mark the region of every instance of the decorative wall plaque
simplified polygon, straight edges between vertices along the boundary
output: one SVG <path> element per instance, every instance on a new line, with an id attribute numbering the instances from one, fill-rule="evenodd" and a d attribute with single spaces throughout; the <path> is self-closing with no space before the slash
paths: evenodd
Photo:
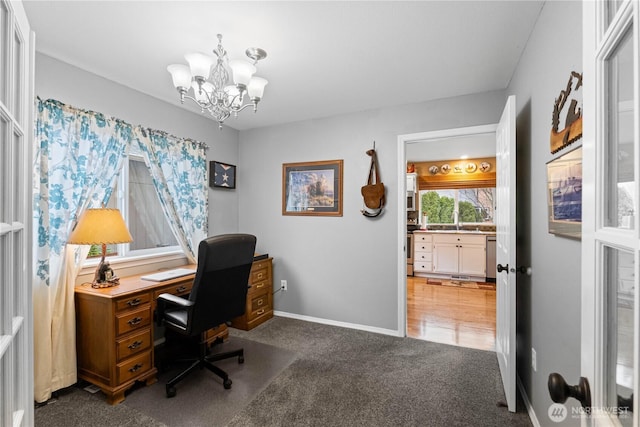
<path id="1" fill-rule="evenodd" d="M 578 104 L 582 105 L 581 99 L 571 99 L 570 104 L 566 112 L 564 128 L 559 131 L 560 118 L 566 103 L 570 96 L 573 90 L 578 91 L 582 85 L 582 74 L 572 70 L 569 80 L 565 89 L 561 91 L 559 97 L 555 100 L 552 118 L 552 127 L 550 135 L 550 149 L 551 153 L 555 153 L 565 147 L 578 140 L 582 135 L 582 111 Z"/>

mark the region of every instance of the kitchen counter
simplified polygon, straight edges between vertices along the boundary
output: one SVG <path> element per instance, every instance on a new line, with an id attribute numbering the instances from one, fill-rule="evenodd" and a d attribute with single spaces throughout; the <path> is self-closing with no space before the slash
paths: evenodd
<path id="1" fill-rule="evenodd" d="M 430 230 L 428 229 L 424 230 L 418 229 L 413 231 L 413 233 L 421 233 L 444 234 L 458 234 L 491 235 L 496 235 L 495 231 L 468 230 Z"/>

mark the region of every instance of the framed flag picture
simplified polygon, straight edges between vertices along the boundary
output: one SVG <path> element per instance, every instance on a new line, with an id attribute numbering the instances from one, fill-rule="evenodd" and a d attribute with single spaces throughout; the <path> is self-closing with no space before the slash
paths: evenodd
<path id="1" fill-rule="evenodd" d="M 210 161 L 209 182 L 210 187 L 215 188 L 236 189 L 236 166 L 216 161 Z"/>

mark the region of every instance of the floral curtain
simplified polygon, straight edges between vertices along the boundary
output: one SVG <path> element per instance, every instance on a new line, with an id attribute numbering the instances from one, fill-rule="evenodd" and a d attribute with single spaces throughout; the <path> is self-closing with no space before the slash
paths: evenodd
<path id="1" fill-rule="evenodd" d="M 187 139 L 181 139 L 158 131 L 137 127 L 134 133 L 144 157 L 145 163 L 150 171 L 157 194 L 168 222 L 183 251 L 192 263 L 197 263 L 197 250 L 199 242 L 207 237 L 208 205 L 208 194 L 206 174 L 206 157 L 204 144 Z"/>
<path id="2" fill-rule="evenodd" d="M 35 272 L 33 286 L 34 336 L 34 397 L 37 402 L 47 401 L 53 391 L 73 384 L 77 381 L 76 366 L 74 288 L 75 279 L 88 250 L 87 246 L 66 245 L 67 239 L 76 220 L 85 209 L 106 204 L 114 187 L 132 139 L 132 127 L 124 122 L 95 113 L 76 109 L 54 100 L 42 100 L 38 98 L 36 104 L 34 175 L 34 246 Z"/>

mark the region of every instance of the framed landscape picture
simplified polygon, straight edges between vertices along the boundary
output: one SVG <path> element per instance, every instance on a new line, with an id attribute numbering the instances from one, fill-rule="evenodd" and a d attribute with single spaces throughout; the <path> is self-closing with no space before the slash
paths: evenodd
<path id="1" fill-rule="evenodd" d="M 209 180 L 209 186 L 215 188 L 236 189 L 236 166 L 215 161 L 210 161 Z"/>
<path id="2" fill-rule="evenodd" d="M 283 164 L 282 215 L 342 216 L 343 160 L 324 161 Z"/>
<path id="3" fill-rule="evenodd" d="M 579 239 L 581 238 L 582 198 L 582 147 L 579 147 L 547 163 L 548 222 L 549 233 Z"/>

